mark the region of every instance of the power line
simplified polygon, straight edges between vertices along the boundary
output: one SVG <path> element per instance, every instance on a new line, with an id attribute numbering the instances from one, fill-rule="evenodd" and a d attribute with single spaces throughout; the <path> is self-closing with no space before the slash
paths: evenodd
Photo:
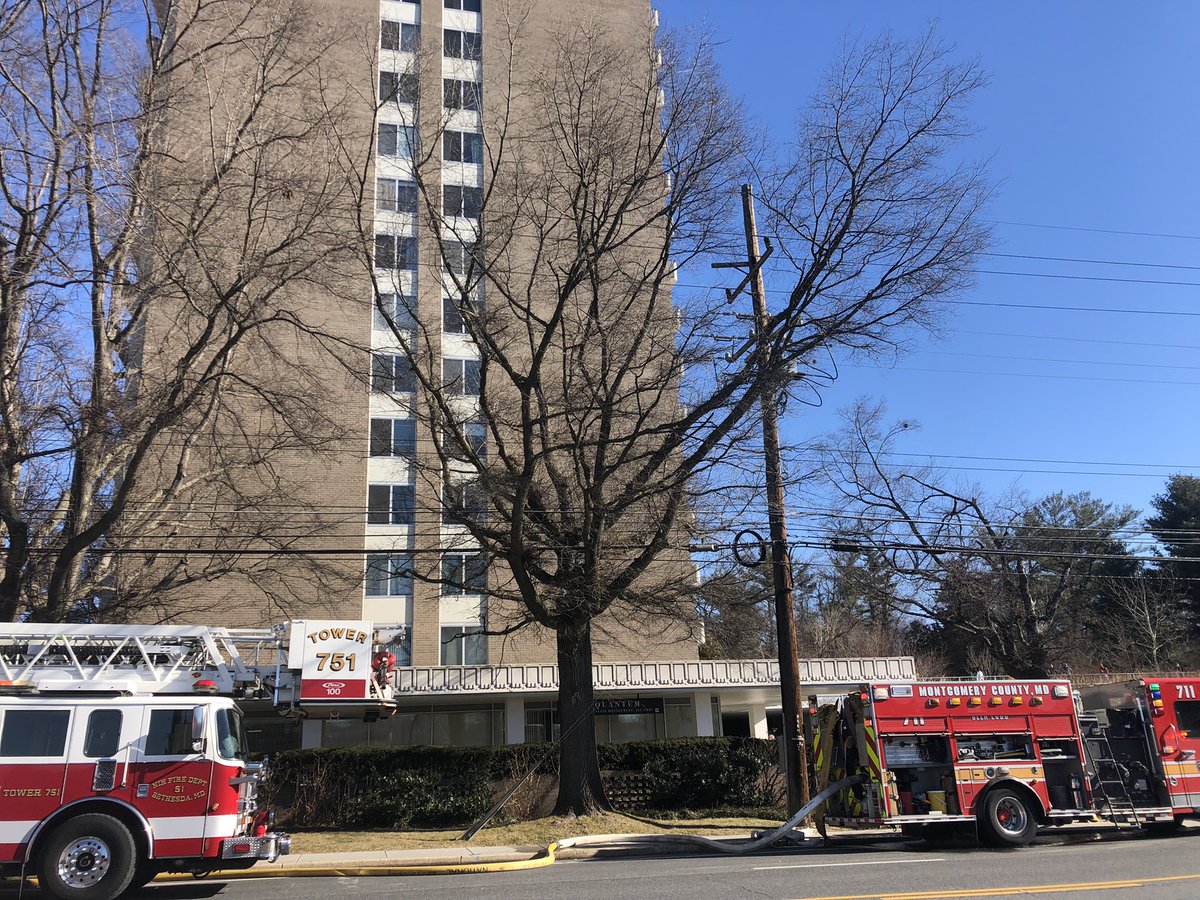
<path id="1" fill-rule="evenodd" d="M 1125 267 L 1159 268 L 1194 271 L 1200 271 L 1200 266 L 1178 264 L 1154 263 L 1139 261 L 1128 261 L 1040 255 L 993 252 L 986 252 L 981 255 L 990 257 L 1073 263 Z"/>
<path id="2" fill-rule="evenodd" d="M 1107 234 L 1189 240 L 1200 240 L 1200 235 L 1194 235 L 1111 229 L 1042 223 L 1033 223 L 1004 220 L 992 220 L 994 224 L 1018 227 L 1036 228 Z"/>
<path id="3" fill-rule="evenodd" d="M 1101 382 L 1110 383 L 1171 385 L 1176 386 L 1200 386 L 1200 381 L 1188 381 L 1157 379 L 1138 379 L 1045 373 L 1007 372 L 989 371 L 953 370 L 904 366 L 885 367 L 851 363 L 843 363 L 842 368 L 850 368 L 883 371 L 904 371 L 939 374 L 947 374 L 1019 378 Z"/>
<path id="4" fill-rule="evenodd" d="M 966 357 L 976 359 L 992 359 L 996 360 L 1096 366 L 1108 366 L 1195 371 L 1200 371 L 1200 366 L 1138 363 L 1100 360 L 1087 360 L 1018 356 L 921 349 L 913 352 L 917 354 L 943 356 Z"/>
<path id="5" fill-rule="evenodd" d="M 1176 344 L 1152 342 L 1143 342 L 1080 337 L 1063 335 L 1040 335 L 960 329 L 955 329 L 955 334 L 965 334 L 989 337 L 1000 337 L 1037 340 L 1058 341 L 1140 347 L 1158 349 L 1176 349 L 1194 351 L 1200 351 L 1200 345 Z"/>

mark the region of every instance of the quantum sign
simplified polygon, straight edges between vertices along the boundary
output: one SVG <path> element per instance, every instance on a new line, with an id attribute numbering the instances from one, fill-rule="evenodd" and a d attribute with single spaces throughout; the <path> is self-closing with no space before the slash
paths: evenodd
<path id="1" fill-rule="evenodd" d="M 630 698 L 628 699 L 604 699 L 594 701 L 594 711 L 596 715 L 627 715 L 650 714 L 662 714 L 664 710 L 663 698 Z"/>

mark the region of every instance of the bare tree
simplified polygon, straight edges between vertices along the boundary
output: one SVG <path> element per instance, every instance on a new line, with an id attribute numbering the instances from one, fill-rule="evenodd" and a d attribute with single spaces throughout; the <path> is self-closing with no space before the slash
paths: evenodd
<path id="1" fill-rule="evenodd" d="M 898 581 L 897 612 L 936 624 L 962 669 L 997 665 L 1013 677 L 1042 677 L 1069 662 L 1085 638 L 1083 627 L 1102 578 L 1132 575 L 1137 570 L 1117 534 L 1136 519 L 1136 510 L 1104 503 L 1088 494 L 1052 494 L 1034 503 L 1016 494 L 1005 502 L 990 501 L 972 487 L 955 485 L 931 467 L 904 468 L 889 462 L 898 437 L 914 426 L 905 420 L 885 427 L 883 406 L 860 401 L 847 415 L 846 427 L 826 443 L 826 476 L 845 510 L 835 522 L 839 531 L 887 560 Z"/>
<path id="2" fill-rule="evenodd" d="M 716 510 L 747 445 L 759 399 L 790 386 L 794 365 L 839 347 L 863 351 L 896 339 L 889 329 L 922 320 L 932 304 L 958 292 L 986 234 L 977 217 L 985 190 L 978 170 L 945 168 L 942 158 L 962 129 L 956 115 L 980 79 L 974 65 L 954 65 L 934 42 L 871 44 L 833 72 L 786 159 L 764 170 L 762 195 L 774 197 L 775 229 L 793 265 L 787 299 L 770 319 L 768 340 L 728 361 L 729 334 L 746 330 L 721 294 L 677 284 L 679 272 L 742 246 L 734 215 L 751 147 L 741 109 L 719 83 L 709 41 L 656 33 L 649 23 L 635 37 L 611 33 L 584 16 L 532 26 L 511 4 L 505 50 L 484 64 L 505 69 L 504 88 L 483 99 L 482 190 L 469 196 L 445 178 L 442 152 L 459 111 L 422 116 L 413 176 L 441 265 L 446 311 L 478 350 L 478 368 L 436 367 L 442 340 L 427 315 L 396 317 L 390 242 L 374 262 L 397 350 L 411 365 L 419 412 L 434 449 L 423 470 L 430 484 L 440 483 L 463 546 L 477 547 L 493 561 L 496 575 L 489 584 L 488 632 L 507 634 L 534 624 L 553 631 L 557 642 L 562 726 L 560 814 L 604 807 L 591 724 L 593 630 L 614 622 L 635 626 L 693 617 L 694 572 L 687 549 L 700 510 Z"/>
<path id="3" fill-rule="evenodd" d="M 1155 673 L 1174 668 L 1183 668 L 1182 662 L 1192 650 L 1189 639 L 1186 591 L 1174 579 L 1158 577 L 1152 573 L 1143 573 L 1140 577 L 1121 580 L 1114 586 L 1096 611 L 1093 628 L 1099 640 L 1093 651 L 1093 662 L 1116 671 L 1136 671 L 1143 668 Z"/>
<path id="4" fill-rule="evenodd" d="M 357 245 L 328 214 L 342 206 L 346 188 L 341 167 L 313 162 L 330 156 L 334 79 L 320 69 L 324 43 L 303 2 L 279 2 L 268 9 L 236 0 L 192 0 L 171 4 L 140 0 L 17 0 L 0 10 L 0 527 L 7 546 L 0 588 L 0 617 L 52 620 L 172 615 L 160 593 L 235 570 L 271 581 L 271 551 L 297 545 L 312 528 L 297 523 L 282 531 L 264 504 L 301 504 L 287 482 L 284 460 L 327 447 L 337 431 L 332 411 L 320 402 L 322 374 L 294 364 L 303 347 L 322 343 L 321 323 L 305 320 L 297 292 L 337 289 L 336 274 L 357 259 Z"/>

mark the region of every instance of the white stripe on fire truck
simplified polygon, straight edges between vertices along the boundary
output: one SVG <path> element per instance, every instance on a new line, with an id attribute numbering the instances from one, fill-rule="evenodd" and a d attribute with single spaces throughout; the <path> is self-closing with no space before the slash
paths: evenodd
<path id="1" fill-rule="evenodd" d="M 211 837 L 228 837 L 233 835 L 237 828 L 238 818 L 236 814 L 223 815 L 168 817 L 150 818 L 151 831 L 156 840 L 166 840 L 200 838 L 206 834 Z"/>
<path id="2" fill-rule="evenodd" d="M 25 842 L 39 823 L 36 819 L 28 821 L 8 821 L 0 822 L 0 844 L 19 844 Z"/>
<path id="3" fill-rule="evenodd" d="M 238 825 L 238 814 L 227 815 L 171 817 L 157 817 L 149 820 L 155 840 L 198 839 L 205 836 L 222 838 L 231 836 L 236 832 Z M 0 844 L 21 844 L 26 842 L 38 824 L 38 820 L 0 822 Z"/>

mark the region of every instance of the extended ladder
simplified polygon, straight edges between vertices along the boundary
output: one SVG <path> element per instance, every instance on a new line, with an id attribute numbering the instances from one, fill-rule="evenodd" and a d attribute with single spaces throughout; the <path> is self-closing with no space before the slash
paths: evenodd
<path id="1" fill-rule="evenodd" d="M 15 690 L 147 693 L 191 693 L 200 679 L 211 682 L 211 692 L 239 696 L 261 696 L 274 685 L 264 686 L 266 672 L 278 673 L 283 656 L 282 632 L 274 629 L 230 629 L 204 626 L 142 625 L 0 624 L 0 678 Z"/>

